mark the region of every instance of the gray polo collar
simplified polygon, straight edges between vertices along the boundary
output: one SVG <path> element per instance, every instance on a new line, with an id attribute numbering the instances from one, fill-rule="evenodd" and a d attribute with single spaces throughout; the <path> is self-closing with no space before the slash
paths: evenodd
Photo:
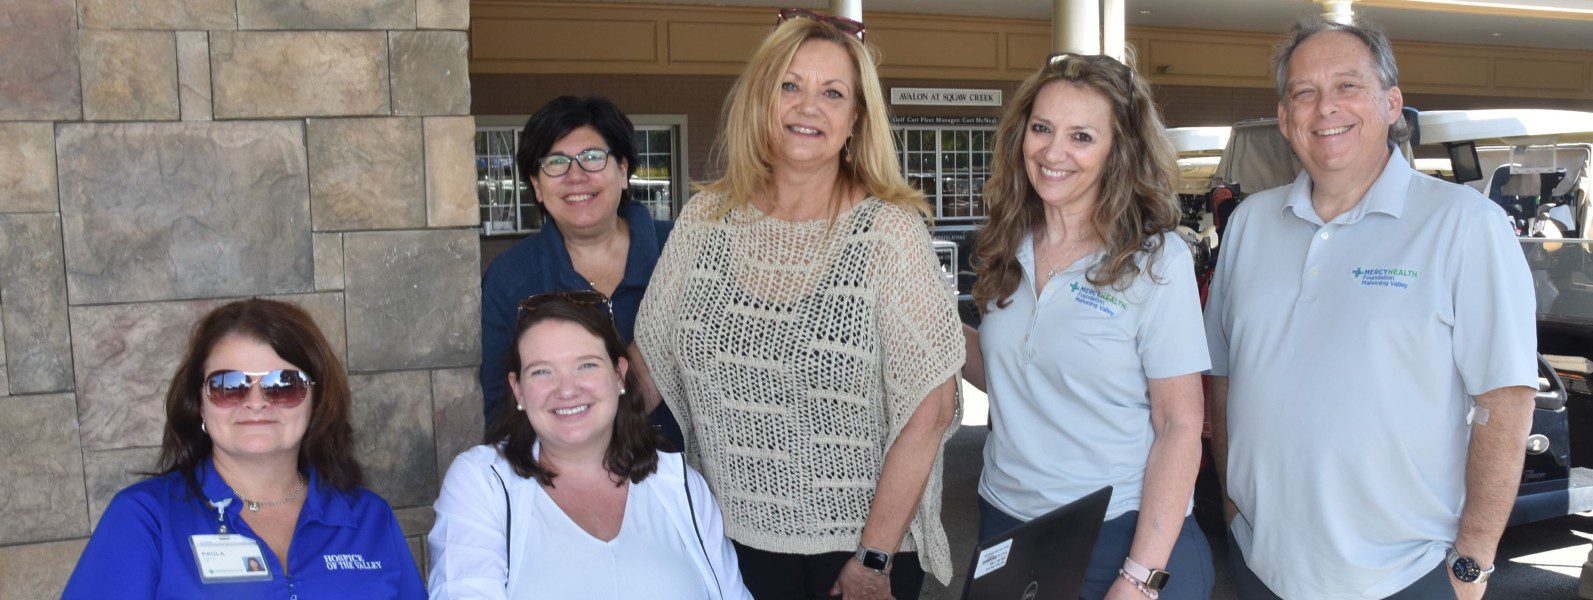
<path id="1" fill-rule="evenodd" d="M 1398 147 L 1392 150 L 1383 171 L 1363 198 L 1352 208 L 1332 221 L 1337 224 L 1345 225 L 1357 222 L 1370 213 L 1382 213 L 1399 219 L 1402 215 L 1413 171 Z M 1308 173 L 1302 169 L 1290 189 L 1283 206 L 1287 210 L 1292 210 L 1295 215 L 1315 225 L 1324 225 L 1311 202 L 1312 182 Z"/>

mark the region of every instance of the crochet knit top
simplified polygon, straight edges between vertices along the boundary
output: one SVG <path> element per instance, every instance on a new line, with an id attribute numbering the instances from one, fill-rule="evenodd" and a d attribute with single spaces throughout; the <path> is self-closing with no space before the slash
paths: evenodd
<path id="1" fill-rule="evenodd" d="M 658 388 L 683 428 L 687 460 L 705 476 L 724 511 L 726 535 L 743 544 L 768 551 L 801 554 L 854 551 L 858 546 L 888 449 L 930 390 L 957 374 L 964 361 L 964 344 L 953 295 L 946 289 L 924 222 L 906 210 L 869 197 L 831 219 L 795 222 L 769 217 L 749 205 L 714 219 L 723 197 L 702 192 L 687 204 L 659 261 L 639 314 L 635 337 Z M 943 464 L 940 449 L 901 550 L 919 552 L 922 565 L 944 584 L 951 578 L 949 548 L 940 518 Z"/>

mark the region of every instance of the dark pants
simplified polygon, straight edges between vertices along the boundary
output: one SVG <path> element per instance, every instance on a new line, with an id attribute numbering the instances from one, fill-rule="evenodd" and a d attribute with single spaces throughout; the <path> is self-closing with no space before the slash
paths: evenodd
<path id="1" fill-rule="evenodd" d="M 734 543 L 744 583 L 756 600 L 806 600 L 816 598 L 830 598 L 829 592 L 847 561 L 852 559 L 852 553 L 839 552 L 813 555 L 789 554 L 765 551 Z M 890 574 L 892 596 L 899 599 L 916 600 L 920 596 L 924 575 L 916 552 L 895 554 Z"/>
<path id="2" fill-rule="evenodd" d="M 1248 566 L 1239 548 L 1230 533 L 1227 544 L 1238 600 L 1280 600 L 1282 599 L 1266 586 Z M 1455 600 L 1454 588 L 1450 582 L 1445 564 L 1441 561 L 1437 567 L 1410 585 L 1384 600 Z"/>
<path id="3" fill-rule="evenodd" d="M 1165 569 L 1172 575 L 1160 597 L 1169 600 L 1210 599 L 1215 577 L 1210 545 L 1192 517 L 1185 519 Z M 1119 573 L 1129 552 L 1137 526 L 1139 511 L 1132 511 L 1103 522 L 1081 590 L 1081 599 L 1102 598 L 1120 577 Z M 999 510 L 981 497 L 979 503 L 981 516 L 979 538 L 986 540 L 1019 525 L 1022 521 Z"/>

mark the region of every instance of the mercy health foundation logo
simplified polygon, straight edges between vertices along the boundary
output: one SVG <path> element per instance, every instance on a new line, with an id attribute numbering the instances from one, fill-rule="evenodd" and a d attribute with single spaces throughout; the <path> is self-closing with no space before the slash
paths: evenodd
<path id="1" fill-rule="evenodd" d="M 1075 294 L 1074 302 L 1096 309 L 1109 316 L 1115 316 L 1118 312 L 1127 308 L 1127 304 L 1116 295 L 1087 286 L 1082 286 L 1077 280 L 1069 284 L 1069 291 Z"/>
<path id="2" fill-rule="evenodd" d="M 1352 276 L 1361 282 L 1361 286 L 1372 287 L 1385 287 L 1401 289 L 1406 289 L 1415 283 L 1419 275 L 1418 271 L 1412 269 L 1396 268 L 1379 268 L 1357 267 L 1351 271 Z"/>
<path id="3" fill-rule="evenodd" d="M 342 570 L 381 570 L 383 566 L 381 561 L 367 561 L 361 554 L 330 554 L 323 556 L 327 570 L 331 571 Z"/>

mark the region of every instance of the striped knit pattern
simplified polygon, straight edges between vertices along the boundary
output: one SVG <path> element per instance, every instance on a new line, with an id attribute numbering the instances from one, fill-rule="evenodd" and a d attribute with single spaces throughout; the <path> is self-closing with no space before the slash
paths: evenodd
<path id="1" fill-rule="evenodd" d="M 705 475 L 722 507 L 727 535 L 740 543 L 769 551 L 806 554 L 856 550 L 888 448 L 928 392 L 957 373 L 965 354 L 954 298 L 946 291 L 925 225 L 912 213 L 870 197 L 831 220 L 793 222 L 767 217 L 751 206 L 710 221 L 722 198 L 704 193 L 694 197 L 684 210 L 657 265 L 638 318 L 636 337 L 656 384 L 685 431 L 688 461 Z M 949 549 L 941 523 L 942 461 L 939 455 L 901 550 L 917 550 L 926 570 L 945 583 L 951 576 Z"/>

